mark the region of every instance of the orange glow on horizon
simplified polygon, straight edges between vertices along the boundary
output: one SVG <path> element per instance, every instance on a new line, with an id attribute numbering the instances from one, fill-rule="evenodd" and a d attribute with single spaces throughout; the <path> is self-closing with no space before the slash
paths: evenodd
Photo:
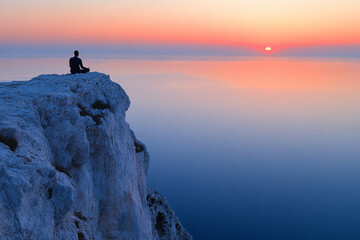
<path id="1" fill-rule="evenodd" d="M 353 0 L 345 0 L 341 3 L 331 3 L 324 0 L 320 0 L 315 3 L 307 0 L 297 3 L 289 3 L 284 0 L 276 0 L 270 5 L 264 0 L 238 2 L 234 0 L 215 0 L 210 3 L 204 0 L 193 2 L 174 0 L 177 4 L 159 0 L 153 2 L 123 3 L 114 0 L 94 1 L 90 4 L 84 4 L 82 0 L 76 3 L 68 0 L 57 3 L 38 0 L 34 3 L 23 0 L 18 0 L 22 4 L 4 0 L 9 3 L 0 6 L 3 10 L 0 16 L 0 28 L 2 32 L 0 43 L 72 43 L 76 42 L 89 43 L 125 43 L 192 44 L 239 46 L 255 49 L 260 52 L 265 48 L 264 44 L 271 44 L 272 48 L 277 50 L 295 46 L 342 44 L 355 44 L 360 43 L 360 2 Z M 267 6 L 262 10 L 261 5 Z"/>

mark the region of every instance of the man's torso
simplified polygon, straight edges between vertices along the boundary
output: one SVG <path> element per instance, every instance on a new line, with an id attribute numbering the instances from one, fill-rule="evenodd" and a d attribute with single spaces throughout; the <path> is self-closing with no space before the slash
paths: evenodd
<path id="1" fill-rule="evenodd" d="M 80 70 L 80 66 L 82 62 L 81 59 L 75 56 L 75 57 L 70 58 L 69 62 L 70 64 L 71 71 L 76 71 Z"/>

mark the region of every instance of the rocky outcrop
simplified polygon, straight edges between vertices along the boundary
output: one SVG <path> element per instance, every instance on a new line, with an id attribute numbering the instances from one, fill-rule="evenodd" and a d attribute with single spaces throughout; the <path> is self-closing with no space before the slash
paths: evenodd
<path id="1" fill-rule="evenodd" d="M 179 220 L 170 206 L 166 198 L 157 192 L 152 190 L 149 190 L 147 198 L 148 205 L 150 209 L 153 229 L 153 236 L 162 240 L 173 239 L 192 239 L 191 235 L 184 229 Z"/>
<path id="2" fill-rule="evenodd" d="M 157 193 L 147 189 L 146 178 L 149 165 L 149 157 L 145 145 L 136 139 L 125 120 L 125 113 L 131 103 L 123 89 L 106 75 L 98 73 L 69 75 L 42 75 L 27 82 L 0 83 L 0 239 L 67 239 L 120 239 L 191 239 L 190 234 L 184 229 L 164 198 Z"/>

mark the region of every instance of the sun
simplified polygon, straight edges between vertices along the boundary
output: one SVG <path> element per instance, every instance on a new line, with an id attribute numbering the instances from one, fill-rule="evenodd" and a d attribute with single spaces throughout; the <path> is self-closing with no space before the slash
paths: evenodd
<path id="1" fill-rule="evenodd" d="M 271 47 L 267 47 L 266 46 L 265 51 L 271 51 L 272 50 Z"/>

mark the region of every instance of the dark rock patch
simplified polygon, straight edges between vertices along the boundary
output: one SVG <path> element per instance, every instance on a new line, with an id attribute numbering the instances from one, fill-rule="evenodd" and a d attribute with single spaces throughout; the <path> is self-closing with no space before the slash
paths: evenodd
<path id="1" fill-rule="evenodd" d="M 51 199 L 52 197 L 53 188 L 49 188 L 48 191 L 48 198 Z"/>
<path id="2" fill-rule="evenodd" d="M 143 145 L 138 143 L 137 141 L 134 141 L 134 144 L 136 153 L 139 153 L 144 151 L 145 150 Z"/>
<path id="3" fill-rule="evenodd" d="M 74 215 L 81 220 L 86 221 L 87 221 L 87 219 L 84 215 L 83 217 L 83 213 L 80 211 L 76 211 L 75 210 Z"/>
<path id="4" fill-rule="evenodd" d="M 165 215 L 161 212 L 158 212 L 156 219 L 156 223 L 155 227 L 157 231 L 163 234 L 165 234 L 165 227 L 167 223 L 165 219 Z"/>
<path id="5" fill-rule="evenodd" d="M 155 198 L 154 198 L 150 195 L 148 193 L 147 197 L 147 201 L 149 206 L 153 206 L 151 205 L 155 204 L 155 200 L 156 202 Z"/>
<path id="6" fill-rule="evenodd" d="M 103 114 L 94 114 L 87 110 L 86 107 L 85 107 L 80 104 L 77 105 L 80 110 L 80 115 L 83 116 L 90 116 L 95 123 L 96 125 L 100 125 L 102 122 L 102 118 L 103 120 L 104 116 Z"/>
<path id="7" fill-rule="evenodd" d="M 18 145 L 18 141 L 13 137 L 7 136 L 7 134 L 1 132 L 0 135 L 0 142 L 4 144 L 10 148 L 10 150 L 14 152 L 17 149 Z"/>
<path id="8" fill-rule="evenodd" d="M 77 235 L 78 235 L 78 239 L 80 240 L 84 240 L 85 239 L 85 235 L 81 232 L 78 232 Z"/>
<path id="9" fill-rule="evenodd" d="M 77 229 L 78 228 L 79 230 L 80 226 L 79 223 L 80 225 L 80 222 L 75 220 L 74 222 Z"/>
<path id="10" fill-rule="evenodd" d="M 110 109 L 110 105 L 99 100 L 95 101 L 92 105 L 92 108 L 95 109 L 103 110 L 108 109 Z"/>
<path id="11" fill-rule="evenodd" d="M 57 171 L 64 173 L 69 177 L 72 178 L 72 176 L 70 174 L 64 167 L 60 166 L 54 166 Z"/>

